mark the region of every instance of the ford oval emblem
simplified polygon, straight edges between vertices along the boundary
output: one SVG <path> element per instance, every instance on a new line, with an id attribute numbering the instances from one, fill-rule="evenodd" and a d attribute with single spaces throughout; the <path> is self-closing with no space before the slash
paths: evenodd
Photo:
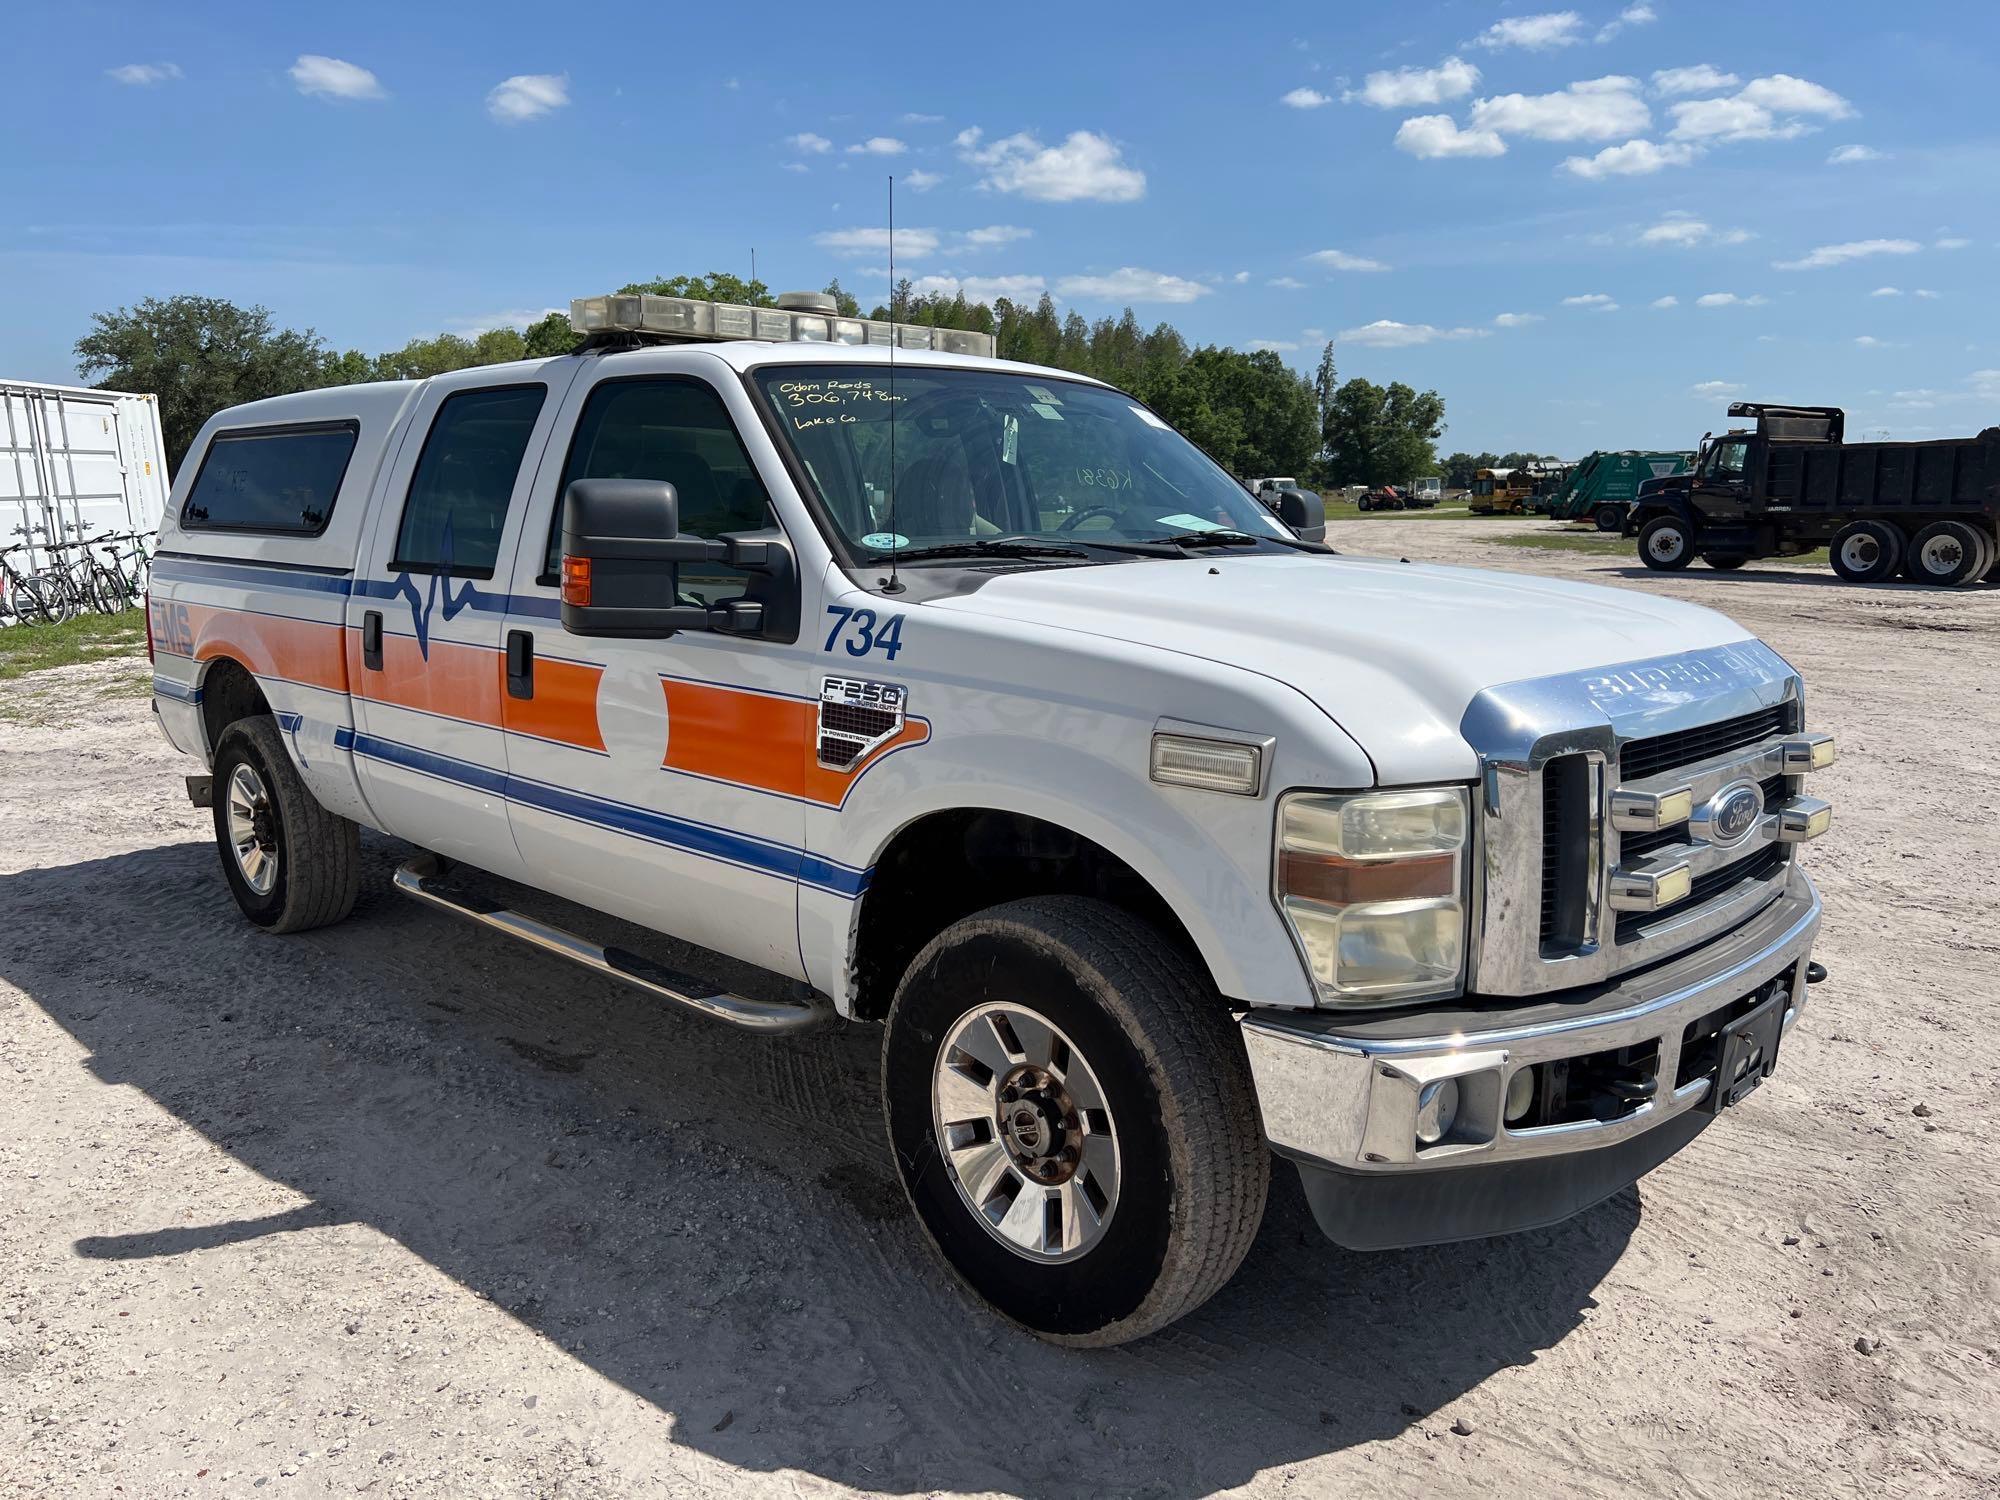
<path id="1" fill-rule="evenodd" d="M 1728 848 L 1741 844 L 1757 829 L 1764 809 L 1763 794 L 1757 785 L 1745 782 L 1725 787 L 1711 798 L 1706 809 L 1706 838 L 1711 845 Z"/>

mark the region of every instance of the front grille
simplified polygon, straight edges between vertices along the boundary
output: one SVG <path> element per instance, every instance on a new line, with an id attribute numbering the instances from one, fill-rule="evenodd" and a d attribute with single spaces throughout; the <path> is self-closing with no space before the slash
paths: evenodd
<path id="1" fill-rule="evenodd" d="M 1595 796 L 1588 757 L 1578 753 L 1555 757 L 1542 768 L 1543 848 L 1541 879 L 1540 943 L 1545 954 L 1574 949 L 1588 939 L 1587 889 L 1593 877 L 1591 867 L 1592 802 Z"/>
<path id="2" fill-rule="evenodd" d="M 1622 834 L 1620 850 L 1620 863 L 1628 866 L 1644 859 L 1658 849 L 1686 841 L 1688 834 L 1684 824 L 1651 832 L 1634 832 Z M 1789 796 L 1785 776 L 1777 775 L 1764 779 L 1760 784 L 1764 807 L 1769 811 Z"/>
<path id="3" fill-rule="evenodd" d="M 865 741 L 892 733 L 898 726 L 898 719 L 893 711 L 853 705 L 827 703 L 821 707 L 820 722 L 822 731 L 856 738 Z"/>
<path id="4" fill-rule="evenodd" d="M 1625 783 L 1640 781 L 1672 769 L 1722 755 L 1794 729 L 1794 704 L 1786 702 L 1716 723 L 1629 742 L 1621 753 L 1621 774 Z"/>
<path id="5" fill-rule="evenodd" d="M 1688 898 L 1662 911 L 1638 913 L 1620 913 L 1616 923 L 1615 941 L 1622 944 L 1640 936 L 1646 927 L 1684 910 L 1692 910 L 1724 896 L 1739 886 L 1767 879 L 1783 867 L 1788 858 L 1788 847 L 1782 844 L 1768 843 L 1749 857 L 1694 878 Z"/>

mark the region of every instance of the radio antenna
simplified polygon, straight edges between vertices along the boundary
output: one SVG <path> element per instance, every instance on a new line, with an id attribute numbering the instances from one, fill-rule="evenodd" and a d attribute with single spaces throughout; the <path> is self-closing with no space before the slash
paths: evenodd
<path id="1" fill-rule="evenodd" d="M 890 339 L 888 365 L 889 428 L 888 525 L 890 536 L 890 576 L 884 587 L 884 593 L 897 594 L 904 591 L 899 579 L 898 562 L 901 538 L 897 528 L 897 406 L 895 380 L 896 349 L 899 338 L 897 323 L 897 287 L 894 256 L 894 175 L 888 176 L 888 254 Z"/>

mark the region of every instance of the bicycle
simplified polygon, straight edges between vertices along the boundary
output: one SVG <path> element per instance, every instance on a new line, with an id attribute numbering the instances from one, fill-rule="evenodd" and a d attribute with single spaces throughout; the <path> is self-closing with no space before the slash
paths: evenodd
<path id="1" fill-rule="evenodd" d="M 144 535 L 136 532 L 102 534 L 87 540 L 87 546 L 97 551 L 90 563 L 92 603 L 107 615 L 138 606 L 143 602 L 149 576 L 151 557 L 146 550 Z M 120 544 L 130 544 L 127 550 L 120 550 Z"/>
<path id="2" fill-rule="evenodd" d="M 54 625 L 68 619 L 76 612 L 65 596 L 50 589 L 48 574 L 24 571 L 10 560 L 17 554 L 30 552 L 29 544 L 23 543 L 0 549 L 0 620 L 9 617 L 22 624 L 40 622 Z"/>
<path id="3" fill-rule="evenodd" d="M 72 615 L 93 608 L 108 614 L 116 611 L 102 596 L 101 588 L 93 573 L 93 562 L 87 550 L 89 544 L 80 540 L 59 541 L 48 538 L 47 530 L 32 527 L 29 533 L 45 537 L 44 550 L 50 560 L 41 573 L 46 593 L 54 600 L 66 603 Z"/>

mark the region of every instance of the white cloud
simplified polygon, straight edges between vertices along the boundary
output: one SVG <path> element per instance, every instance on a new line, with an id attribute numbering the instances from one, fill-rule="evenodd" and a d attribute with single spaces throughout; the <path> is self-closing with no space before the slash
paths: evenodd
<path id="1" fill-rule="evenodd" d="M 1267 282 L 1267 286 L 1287 290 L 1300 290 L 1306 287 L 1306 283 L 1290 276 L 1280 276 Z"/>
<path id="2" fill-rule="evenodd" d="M 568 316 L 569 308 L 540 307 L 511 309 L 452 320 L 448 326 L 450 330 L 471 337 L 484 332 L 500 328 L 522 329 L 553 313 Z"/>
<path id="3" fill-rule="evenodd" d="M 181 68 L 173 62 L 135 63 L 107 69 L 107 76 L 120 83 L 127 85 L 146 86 L 165 81 L 180 79 L 183 75 Z"/>
<path id="4" fill-rule="evenodd" d="M 1341 331 L 1335 337 L 1337 342 L 1380 348 L 1408 347 L 1440 340 L 1460 340 L 1486 336 L 1486 330 L 1468 327 L 1440 328 L 1426 324 L 1408 324 L 1386 319 L 1381 319 L 1360 327 Z"/>
<path id="5" fill-rule="evenodd" d="M 783 170 L 790 172 L 803 174 L 809 171 L 808 166 L 802 162 L 793 161 L 781 164 Z"/>
<path id="6" fill-rule="evenodd" d="M 1697 297 L 1696 302 L 1697 307 L 1710 308 L 1736 306 L 1762 306 L 1769 300 L 1760 294 L 1744 296 L 1731 292 L 1713 292 Z"/>
<path id="7" fill-rule="evenodd" d="M 1894 286 L 1885 285 L 1877 288 L 1869 294 L 1873 297 L 1898 297 L 1903 295 L 1902 290 Z"/>
<path id="8" fill-rule="evenodd" d="M 813 238 L 815 244 L 836 254 L 883 256 L 890 249 L 890 238 L 886 227 L 862 227 L 816 233 Z M 934 229 L 905 227 L 895 231 L 895 250 L 900 257 L 912 261 L 935 255 L 940 245 L 940 233 Z"/>
<path id="9" fill-rule="evenodd" d="M 1953 251 L 1967 248 L 1971 243 L 1969 238 L 1955 236 L 1945 236 L 1934 241 L 1933 248 L 1945 251 Z"/>
<path id="10" fill-rule="evenodd" d="M 1315 109 L 1334 102 L 1332 97 L 1308 87 L 1297 87 L 1281 96 L 1280 102 L 1292 108 L 1303 110 Z"/>
<path id="11" fill-rule="evenodd" d="M 1285 340 L 1255 339 L 1248 341 L 1246 348 L 1251 352 L 1266 351 L 1285 353 L 1297 351 L 1300 346 L 1297 342 Z"/>
<path id="12" fill-rule="evenodd" d="M 1626 28 L 1654 23 L 1658 18 L 1651 4 L 1641 2 L 1628 5 L 1614 20 L 1603 25 L 1596 34 L 1595 40 L 1600 44 L 1610 41 Z"/>
<path id="13" fill-rule="evenodd" d="M 1315 327 L 1310 327 L 1301 330 L 1302 338 L 1315 341 L 1323 340 L 1325 336 L 1325 330 Z"/>
<path id="14" fill-rule="evenodd" d="M 1461 130 L 1449 115 L 1414 116 L 1403 121 L 1395 137 L 1395 147 L 1421 159 L 1464 157 L 1485 158 L 1503 155 L 1507 149 L 1501 137 L 1491 130 Z"/>
<path id="15" fill-rule="evenodd" d="M 1878 238 L 1817 247 L 1804 256 L 1794 260 L 1773 262 L 1774 268 L 1786 271 L 1820 269 L 1880 255 L 1901 255 L 1919 252 L 1922 247 L 1918 242 L 1906 239 Z"/>
<path id="16" fill-rule="evenodd" d="M 1745 86 L 1738 97 L 1780 114 L 1811 114 L 1833 119 L 1849 118 L 1855 111 L 1847 100 L 1830 89 L 1790 75 L 1780 73 L 1754 79 Z"/>
<path id="17" fill-rule="evenodd" d="M 1543 50 L 1576 44 L 1581 41 L 1582 18 L 1574 11 L 1563 11 L 1501 20 L 1491 25 L 1475 39 L 1475 45 L 1494 49 L 1517 47 L 1533 50 Z"/>
<path id="18" fill-rule="evenodd" d="M 1717 380 L 1707 380 L 1690 386 L 1689 394 L 1699 399 L 1717 399 L 1742 392 L 1746 387 L 1739 383 Z"/>
<path id="19" fill-rule="evenodd" d="M 899 178 L 901 184 L 918 193 L 927 192 L 944 180 L 942 174 L 914 168 Z"/>
<path id="20" fill-rule="evenodd" d="M 1924 300 L 1936 300 L 1940 298 L 1941 294 L 1935 290 L 1920 288 L 1911 293 L 1914 297 Z"/>
<path id="21" fill-rule="evenodd" d="M 909 124 L 932 124 L 941 123 L 945 117 L 941 115 L 909 112 L 899 116 L 900 123 Z"/>
<path id="22" fill-rule="evenodd" d="M 1249 280 L 1251 273 L 1246 270 L 1240 270 L 1232 274 L 1230 279 L 1237 284 L 1241 284 L 1245 283 Z"/>
<path id="23" fill-rule="evenodd" d="M 810 132 L 803 132 L 787 138 L 787 143 L 800 151 L 815 154 L 824 154 L 832 150 L 832 142 L 826 137 Z"/>
<path id="24" fill-rule="evenodd" d="M 950 247 L 955 251 L 974 251 L 1008 245 L 1033 236 L 1033 231 L 1024 227 L 1009 225 L 992 225 L 961 232 Z"/>
<path id="25" fill-rule="evenodd" d="M 1305 257 L 1309 261 L 1332 270 L 1354 272 L 1380 272 L 1390 270 L 1389 266 L 1380 261 L 1358 256 L 1336 249 L 1328 249 L 1312 253 Z"/>
<path id="26" fill-rule="evenodd" d="M 1599 293 L 1569 295 L 1562 299 L 1562 306 L 1586 308 L 1599 312 L 1616 312 L 1620 306 L 1610 295 Z"/>
<path id="27" fill-rule="evenodd" d="M 1850 144 L 1837 148 L 1828 155 L 1827 160 L 1828 164 L 1841 165 L 1875 161 L 1885 159 L 1885 154 L 1871 147 L 1861 144 Z"/>
<path id="28" fill-rule="evenodd" d="M 899 139 L 885 136 L 875 136 L 858 143 L 852 144 L 845 148 L 847 154 L 859 154 L 883 156 L 893 156 L 905 153 L 908 149 L 907 144 Z"/>
<path id="29" fill-rule="evenodd" d="M 1750 231 L 1739 229 L 1718 229 L 1684 211 L 1675 211 L 1667 214 L 1657 223 L 1643 230 L 1636 238 L 1641 245 L 1664 245 L 1683 248 L 1712 244 L 1728 245 L 1742 243 L 1753 237 Z"/>
<path id="30" fill-rule="evenodd" d="M 1136 267 L 1122 267 L 1108 274 L 1064 277 L 1056 283 L 1056 292 L 1065 297 L 1134 302 L 1190 303 L 1212 290 L 1197 281 Z"/>
<path id="31" fill-rule="evenodd" d="M 385 97 L 385 92 L 371 71 L 340 59 L 313 54 L 302 54 L 288 72 L 302 94 L 348 99 L 376 99 Z"/>
<path id="32" fill-rule="evenodd" d="M 1733 141 L 1795 138 L 1816 128 L 1802 121 L 1790 121 L 1780 126 L 1769 109 L 1741 95 L 1735 97 L 1684 101 L 1673 104 L 1669 109 L 1676 122 L 1670 134 L 1676 140 Z"/>
<path id="33" fill-rule="evenodd" d="M 1562 90 L 1542 95 L 1510 94 L 1476 100 L 1471 109 L 1472 128 L 1551 141 L 1598 140 L 1632 135 L 1651 126 L 1651 114 L 1639 96 L 1637 79 L 1613 75 L 1574 83 Z"/>
<path id="34" fill-rule="evenodd" d="M 1504 312 L 1495 316 L 1494 321 L 1495 327 L 1508 328 L 1522 327 L 1541 321 L 1541 314 Z"/>
<path id="35" fill-rule="evenodd" d="M 1740 82 L 1738 75 L 1723 71 L 1705 63 L 1692 66 L 1657 70 L 1651 76 L 1655 92 L 1663 97 L 1715 92 L 1734 87 Z"/>
<path id="36" fill-rule="evenodd" d="M 1679 300 L 1676 296 L 1669 294 L 1655 299 L 1648 305 L 1655 309 L 1670 309 L 1679 306 Z"/>
<path id="37" fill-rule="evenodd" d="M 1618 146 L 1604 148 L 1591 157 L 1567 157 L 1562 164 L 1563 169 L 1578 177 L 1595 180 L 1611 176 L 1647 175 L 1669 166 L 1688 165 L 1699 154 L 1695 147 L 1684 145 L 1659 145 L 1643 139 L 1635 139 Z"/>
<path id="38" fill-rule="evenodd" d="M 1855 337 L 1854 344 L 1863 347 L 1886 347 L 1883 341 L 1873 336 L 1867 335 Z"/>
<path id="39" fill-rule="evenodd" d="M 913 279 L 913 290 L 919 295 L 955 295 L 962 292 L 968 302 L 990 304 L 1001 297 L 1016 302 L 1037 301 L 1047 288 L 1044 278 L 1038 275 L 1018 274 L 1014 275 L 961 277 L 942 275 L 931 275 Z"/>
<path id="40" fill-rule="evenodd" d="M 497 121 L 510 124 L 526 122 L 546 115 L 569 104 L 567 75 L 545 75 L 515 75 L 496 85 L 487 96 L 488 111 Z"/>
<path id="41" fill-rule="evenodd" d="M 1145 195 L 1145 173 L 1123 161 L 1121 148 L 1109 139 L 1088 131 L 1074 131 L 1058 146 L 1046 146 L 1026 131 L 985 144 L 977 126 L 960 132 L 955 141 L 964 160 L 987 171 L 981 185 L 996 191 L 1017 193 L 1040 202 L 1094 201 L 1107 202 L 1134 202 Z"/>
<path id="42" fill-rule="evenodd" d="M 1482 76 L 1478 67 L 1452 55 L 1432 69 L 1408 68 L 1370 73 L 1359 90 L 1350 90 L 1342 96 L 1348 102 L 1361 102 L 1378 108 L 1395 109 L 1443 103 L 1469 94 Z"/>

